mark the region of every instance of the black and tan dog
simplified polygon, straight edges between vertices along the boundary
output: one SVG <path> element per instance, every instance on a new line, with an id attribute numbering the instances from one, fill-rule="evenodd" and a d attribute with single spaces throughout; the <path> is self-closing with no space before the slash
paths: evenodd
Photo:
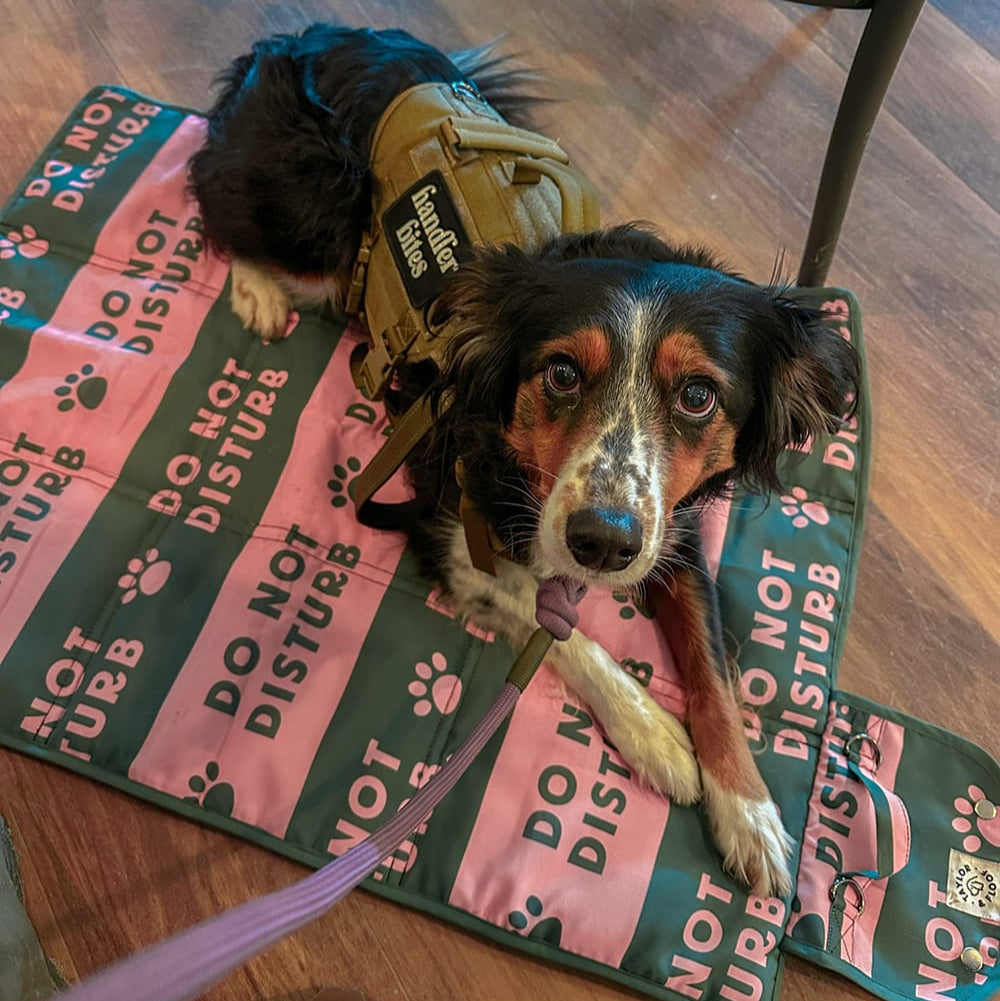
<path id="1" fill-rule="evenodd" d="M 594 713 L 611 741 L 642 780 L 686 804 L 702 799 L 725 864 L 759 894 L 788 892 L 789 838 L 747 747 L 721 634 L 716 597 L 701 554 L 697 516 L 707 502 L 736 483 L 761 490 L 776 486 L 775 461 L 784 449 L 835 429 L 857 388 L 858 358 L 842 338 L 776 288 L 761 288 L 727 272 L 705 251 L 674 247 L 636 226 L 562 236 L 530 252 L 515 246 L 480 248 L 447 281 L 437 304 L 458 328 L 435 389 L 453 401 L 408 468 L 418 501 L 410 533 L 427 573 L 462 614 L 522 645 L 532 629 L 536 581 L 560 574 L 606 589 L 650 589 L 689 692 L 687 728 L 658 705 L 600 646 L 579 633 L 554 647 L 549 661 Z M 283 36 L 260 43 L 231 67 L 209 119 L 209 139 L 191 163 L 209 241 L 233 257 L 233 306 L 247 327 L 269 339 L 281 334 L 291 303 L 342 300 L 377 191 L 369 160 L 373 132 L 385 109 L 402 91 L 423 83 L 472 81 L 501 114 L 518 113 L 503 66 L 484 54 L 449 57 L 403 33 L 315 26 L 300 36 Z M 465 491 L 506 551 L 494 579 L 472 568 L 459 519 L 456 461 L 464 466 Z"/>

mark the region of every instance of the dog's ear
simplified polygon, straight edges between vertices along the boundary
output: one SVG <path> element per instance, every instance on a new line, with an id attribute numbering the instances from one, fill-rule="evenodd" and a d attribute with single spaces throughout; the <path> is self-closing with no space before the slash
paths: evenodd
<path id="1" fill-rule="evenodd" d="M 855 409 L 860 383 L 860 362 L 856 350 L 827 322 L 819 311 L 803 306 L 776 290 L 767 290 L 765 300 L 752 317 L 754 349 L 754 405 L 736 440 L 736 477 L 747 487 L 758 491 L 782 488 L 775 468 L 782 450 L 836 431 Z"/>
<path id="2" fill-rule="evenodd" d="M 494 248 L 479 247 L 452 278 L 437 302 L 432 319 L 434 325 L 448 323 L 454 326 L 437 392 L 451 392 L 468 416 L 482 416 L 505 424 L 510 422 L 519 374 L 517 348 L 520 332 L 530 311 L 533 294 L 538 290 L 539 277 L 532 259 L 514 245 Z"/>

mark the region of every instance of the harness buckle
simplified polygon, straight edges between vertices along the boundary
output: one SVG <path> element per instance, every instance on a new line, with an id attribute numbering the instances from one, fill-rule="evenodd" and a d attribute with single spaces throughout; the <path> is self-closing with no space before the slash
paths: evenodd
<path id="1" fill-rule="evenodd" d="M 378 334 L 372 334 L 371 342 L 363 359 L 352 365 L 352 376 L 355 383 L 367 399 L 374 401 L 382 400 L 389 386 L 396 366 L 400 361 L 406 359 L 417 336 L 417 332 L 404 325 L 394 325 Z"/>
<path id="2" fill-rule="evenodd" d="M 364 353 L 362 358 L 352 359 L 352 376 L 356 386 L 367 399 L 373 401 L 381 400 L 390 382 L 394 362 L 388 353 L 381 339 L 376 339 L 368 346 L 359 346 Z"/>
<path id="3" fill-rule="evenodd" d="M 371 248 L 366 242 L 359 250 L 357 259 L 354 266 L 345 301 L 345 311 L 351 315 L 359 313 L 362 303 L 366 281 L 368 264 L 371 253 Z"/>

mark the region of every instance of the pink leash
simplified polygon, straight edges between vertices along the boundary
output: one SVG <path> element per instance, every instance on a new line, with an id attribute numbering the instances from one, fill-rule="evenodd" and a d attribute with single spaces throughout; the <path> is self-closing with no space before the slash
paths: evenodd
<path id="1" fill-rule="evenodd" d="M 383 827 L 324 867 L 288 887 L 237 906 L 103 970 L 57 997 L 64 1001 L 191 1001 L 246 961 L 322 915 L 365 878 L 416 829 L 446 795 L 513 709 L 516 702 L 544 657 L 553 639 L 568 640 L 579 619 L 577 606 L 587 587 L 560 577 L 541 583 L 536 598 L 536 618 L 541 628 L 535 631 L 515 662 L 497 699 L 463 744 L 432 779 L 409 800 Z"/>

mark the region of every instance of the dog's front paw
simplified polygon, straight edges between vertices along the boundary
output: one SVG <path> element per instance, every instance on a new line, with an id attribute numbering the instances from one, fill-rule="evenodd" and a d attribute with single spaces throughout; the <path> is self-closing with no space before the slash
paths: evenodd
<path id="1" fill-rule="evenodd" d="M 283 289 L 267 274 L 254 266 L 235 259 L 232 264 L 232 308 L 247 329 L 259 335 L 265 342 L 270 343 L 283 337 L 287 328 L 291 304 Z"/>
<path id="2" fill-rule="evenodd" d="M 705 807 L 715 840 L 721 851 L 726 869 L 746 884 L 755 893 L 762 896 L 787 896 L 792 884 L 789 863 L 793 842 L 785 830 L 775 805 L 771 799 L 755 800 L 722 788 L 708 771 L 702 774 Z"/>
<path id="3" fill-rule="evenodd" d="M 689 735 L 681 723 L 672 715 L 653 703 L 650 708 L 639 717 L 626 721 L 621 728 L 609 722 L 609 736 L 639 780 L 680 804 L 689 805 L 701 799 L 702 789 L 698 765 Z"/>
<path id="4" fill-rule="evenodd" d="M 554 644 L 550 652 L 550 661 L 563 679 L 589 706 L 594 717 L 639 782 L 685 806 L 701 798 L 700 774 L 691 739 L 683 724 L 654 700 L 647 691 L 628 675 L 605 649 L 576 631 L 567 642 Z"/>

